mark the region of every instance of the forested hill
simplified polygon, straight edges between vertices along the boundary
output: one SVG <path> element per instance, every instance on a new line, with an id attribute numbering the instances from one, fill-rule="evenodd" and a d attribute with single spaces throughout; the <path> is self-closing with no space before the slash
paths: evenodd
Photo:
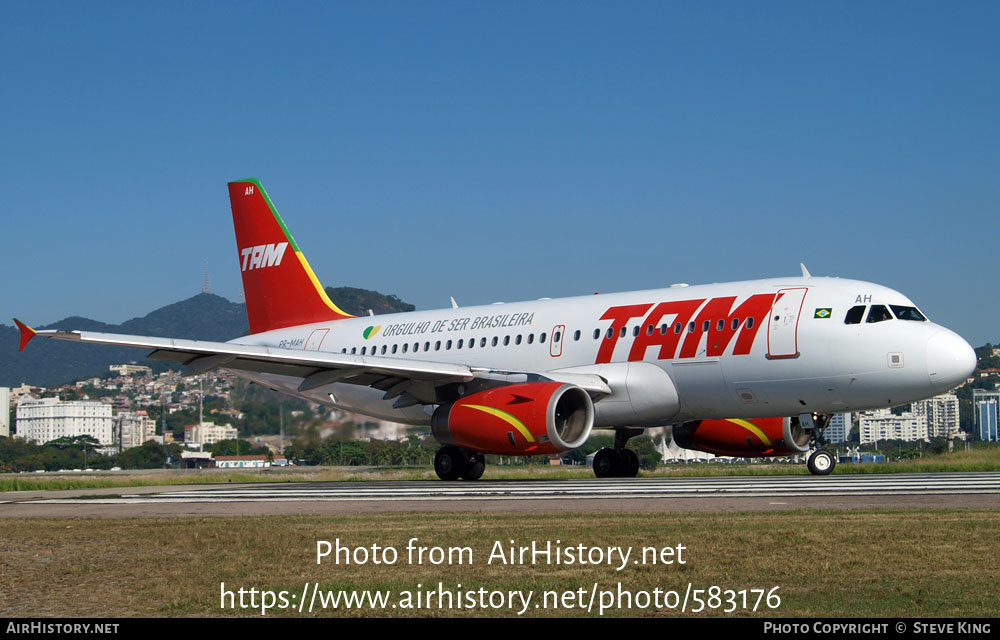
<path id="1" fill-rule="evenodd" d="M 13 326 L 0 324 L 0 386 L 17 386 L 23 383 L 35 386 L 50 386 L 106 373 L 111 364 L 133 362 L 163 368 L 164 364 L 144 358 L 148 350 L 100 346 L 39 339 L 33 340 L 23 353 L 18 353 L 19 331 Z M 225 341 L 247 334 L 248 328 L 245 305 L 232 302 L 215 294 L 203 293 L 191 298 L 162 307 L 144 316 L 114 325 L 76 316 L 34 329 L 90 330 L 100 332 L 219 341 Z M 414 306 L 403 302 L 397 297 L 363 289 L 347 287 L 335 288 L 327 287 L 326 291 L 341 309 L 355 315 L 367 315 L 369 308 L 377 314 L 415 310 Z M 31 318 L 21 318 L 29 324 Z"/>

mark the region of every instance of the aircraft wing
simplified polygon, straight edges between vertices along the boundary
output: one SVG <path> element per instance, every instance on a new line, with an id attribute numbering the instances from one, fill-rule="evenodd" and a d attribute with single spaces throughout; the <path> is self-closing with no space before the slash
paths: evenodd
<path id="1" fill-rule="evenodd" d="M 280 348 L 276 347 L 81 331 L 46 330 L 36 331 L 14 319 L 21 332 L 20 350 L 35 336 L 75 342 L 150 349 L 149 358 L 176 363 L 182 366 L 184 375 L 195 375 L 218 367 L 302 378 L 298 391 L 303 392 L 335 382 L 340 382 L 374 387 L 386 392 L 385 399 L 399 398 L 396 405 L 400 407 L 418 404 L 438 404 L 436 388 L 442 385 L 482 379 L 497 385 L 540 379 L 547 379 L 576 384 L 596 398 L 612 393 L 607 383 L 595 374 L 547 374 L 520 371 L 514 372 L 458 364 Z"/>

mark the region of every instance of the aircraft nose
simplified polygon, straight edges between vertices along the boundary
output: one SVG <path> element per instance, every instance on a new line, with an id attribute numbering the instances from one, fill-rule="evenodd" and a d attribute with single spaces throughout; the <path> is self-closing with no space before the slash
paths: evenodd
<path id="1" fill-rule="evenodd" d="M 975 369 L 977 360 L 974 350 L 965 340 L 958 335 L 948 330 L 944 330 L 935 334 L 928 340 L 926 350 L 926 360 L 928 373 L 933 387 L 943 392 L 953 388 L 967 379 Z"/>

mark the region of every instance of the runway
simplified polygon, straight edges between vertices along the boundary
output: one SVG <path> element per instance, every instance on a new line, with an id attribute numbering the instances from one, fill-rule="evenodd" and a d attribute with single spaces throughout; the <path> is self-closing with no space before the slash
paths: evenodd
<path id="1" fill-rule="evenodd" d="M 464 482 L 421 481 L 411 482 L 336 482 L 208 486 L 180 489 L 172 488 L 120 489 L 105 498 L 94 490 L 50 497 L 35 495 L 0 503 L 0 517 L 66 516 L 245 515 L 378 512 L 383 511 L 482 511 L 515 513 L 553 511 L 716 511 L 807 508 L 848 509 L 899 507 L 948 508 L 1000 508 L 1000 472 L 966 473 L 805 476 L 535 480 L 508 480 Z"/>

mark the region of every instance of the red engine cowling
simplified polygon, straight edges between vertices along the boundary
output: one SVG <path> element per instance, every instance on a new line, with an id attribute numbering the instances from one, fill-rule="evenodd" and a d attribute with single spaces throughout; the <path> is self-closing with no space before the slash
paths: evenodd
<path id="1" fill-rule="evenodd" d="M 810 433 L 802 427 L 797 418 L 777 418 L 706 420 L 688 422 L 674 427 L 673 438 L 680 447 L 726 456 L 747 457 L 778 456 L 791 455 L 809 450 Z"/>
<path id="2" fill-rule="evenodd" d="M 523 455 L 550 454 L 577 448 L 587 440 L 594 425 L 594 410 L 591 398 L 583 389 L 571 384 L 555 382 L 533 382 L 500 387 L 471 394 L 451 403 L 439 407 L 432 416 L 432 433 L 437 441 L 478 452 L 505 455 Z"/>

